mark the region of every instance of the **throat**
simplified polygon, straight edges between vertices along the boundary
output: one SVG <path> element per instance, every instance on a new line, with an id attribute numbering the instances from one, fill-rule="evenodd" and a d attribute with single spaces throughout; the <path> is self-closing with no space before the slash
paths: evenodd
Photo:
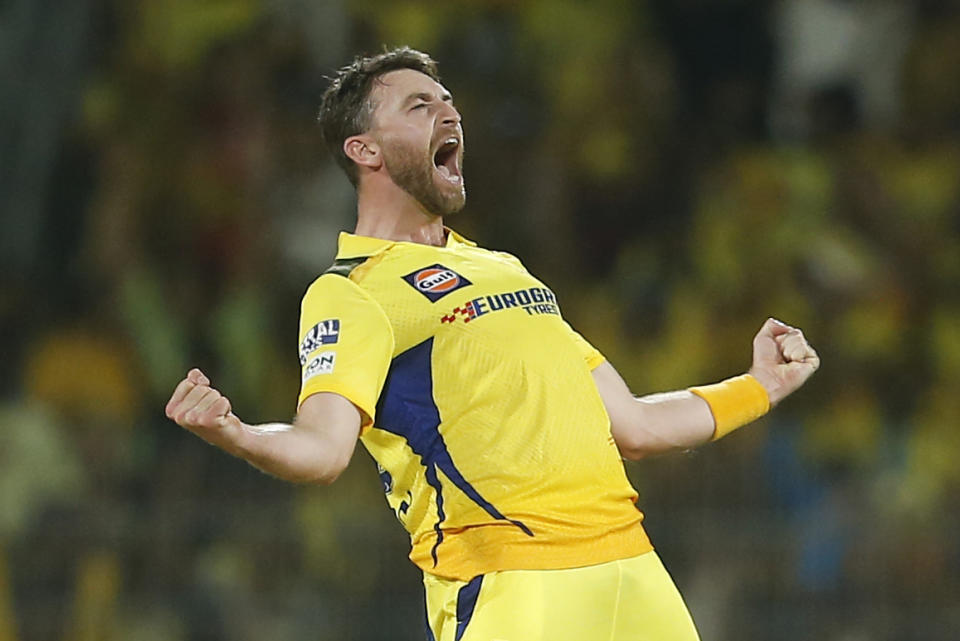
<path id="1" fill-rule="evenodd" d="M 399 198 L 397 194 L 385 199 L 374 198 L 362 192 L 358 196 L 357 225 L 354 233 L 357 235 L 401 242 L 409 242 L 440 247 L 445 246 L 447 234 L 443 224 L 443 217 L 426 212 L 417 200 L 402 192 Z"/>

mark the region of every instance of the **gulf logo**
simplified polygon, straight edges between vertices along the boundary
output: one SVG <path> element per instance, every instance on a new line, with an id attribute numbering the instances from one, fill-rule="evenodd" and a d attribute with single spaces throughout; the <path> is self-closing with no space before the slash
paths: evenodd
<path id="1" fill-rule="evenodd" d="M 401 277 L 417 291 L 433 302 L 460 288 L 472 285 L 470 281 L 451 269 L 440 264 L 436 264 L 422 268 Z"/>
<path id="2" fill-rule="evenodd" d="M 448 269 L 428 268 L 417 273 L 414 278 L 415 287 L 424 292 L 443 293 L 453 290 L 459 284 L 460 278 L 456 273 Z"/>

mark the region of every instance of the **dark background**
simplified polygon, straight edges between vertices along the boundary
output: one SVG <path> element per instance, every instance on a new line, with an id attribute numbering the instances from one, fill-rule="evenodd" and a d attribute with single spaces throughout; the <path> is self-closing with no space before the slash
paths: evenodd
<path id="1" fill-rule="evenodd" d="M 465 120 L 469 204 L 450 224 L 482 245 L 514 252 L 557 293 L 567 319 L 600 348 L 639 394 L 715 381 L 748 368 L 751 338 L 769 314 L 802 326 L 824 362 L 811 383 L 761 422 L 697 452 L 628 465 L 652 537 L 707 640 L 932 641 L 954 639 L 960 622 L 960 431 L 960 6 L 950 1 L 453 1 L 448 2 L 264 0 L 5 0 L 0 3 L 0 607 L 0 641 L 375 640 L 421 639 L 422 593 L 418 572 L 406 559 L 407 537 L 384 503 L 373 463 L 361 447 L 345 475 L 328 489 L 280 483 L 211 448 L 165 419 L 162 406 L 189 366 L 201 365 L 246 421 L 290 420 L 298 392 L 297 327 L 300 295 L 334 255 L 336 231 L 353 228 L 354 202 L 350 185 L 323 153 L 314 119 L 325 76 L 357 54 L 405 43 L 433 54 Z"/>

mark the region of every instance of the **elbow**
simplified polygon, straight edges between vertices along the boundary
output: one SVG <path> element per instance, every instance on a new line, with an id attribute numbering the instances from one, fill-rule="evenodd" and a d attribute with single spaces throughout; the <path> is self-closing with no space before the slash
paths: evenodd
<path id="1" fill-rule="evenodd" d="M 651 416 L 647 408 L 643 403 L 632 402 L 629 407 L 611 416 L 611 434 L 624 460 L 637 461 L 651 457 L 663 452 L 665 445 L 655 421 L 656 416 Z"/>
<path id="2" fill-rule="evenodd" d="M 342 470 L 336 471 L 332 471 L 328 470 L 314 476 L 306 481 L 306 484 L 322 486 L 330 486 L 337 480 L 342 472 Z"/>
<path id="3" fill-rule="evenodd" d="M 614 429 L 612 432 L 613 437 L 621 455 L 625 460 L 638 461 L 651 456 L 656 453 L 645 433 L 641 430 L 618 430 Z"/>
<path id="4" fill-rule="evenodd" d="M 317 467 L 305 482 L 312 485 L 330 486 L 339 478 L 346 468 L 349 462 L 349 457 L 339 457 L 329 461 L 325 464 Z"/>
<path id="5" fill-rule="evenodd" d="M 639 461 L 654 455 L 656 451 L 642 445 L 630 445 L 626 446 L 618 444 L 618 447 L 622 457 L 626 460 L 633 461 Z"/>
<path id="6" fill-rule="evenodd" d="M 690 446 L 673 437 L 668 431 L 660 430 L 653 430 L 635 425 L 632 429 L 624 430 L 614 432 L 614 438 L 622 457 L 627 460 L 636 461 L 687 448 Z"/>

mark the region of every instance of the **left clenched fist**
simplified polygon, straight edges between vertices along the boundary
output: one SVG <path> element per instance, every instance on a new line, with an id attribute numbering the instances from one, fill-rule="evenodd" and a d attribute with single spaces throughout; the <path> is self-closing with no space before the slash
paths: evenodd
<path id="1" fill-rule="evenodd" d="M 243 425 L 239 419 L 232 413 L 230 401 L 211 385 L 210 380 L 198 368 L 193 368 L 177 386 L 166 406 L 165 411 L 168 418 L 207 441 L 232 453 L 235 449 L 235 441 Z"/>
<path id="2" fill-rule="evenodd" d="M 816 352 L 807 341 L 801 330 L 790 326 L 770 317 L 765 323 L 753 340 L 753 363 L 749 373 L 766 388 L 772 406 L 802 386 L 809 377 L 819 368 L 820 360 Z"/>

